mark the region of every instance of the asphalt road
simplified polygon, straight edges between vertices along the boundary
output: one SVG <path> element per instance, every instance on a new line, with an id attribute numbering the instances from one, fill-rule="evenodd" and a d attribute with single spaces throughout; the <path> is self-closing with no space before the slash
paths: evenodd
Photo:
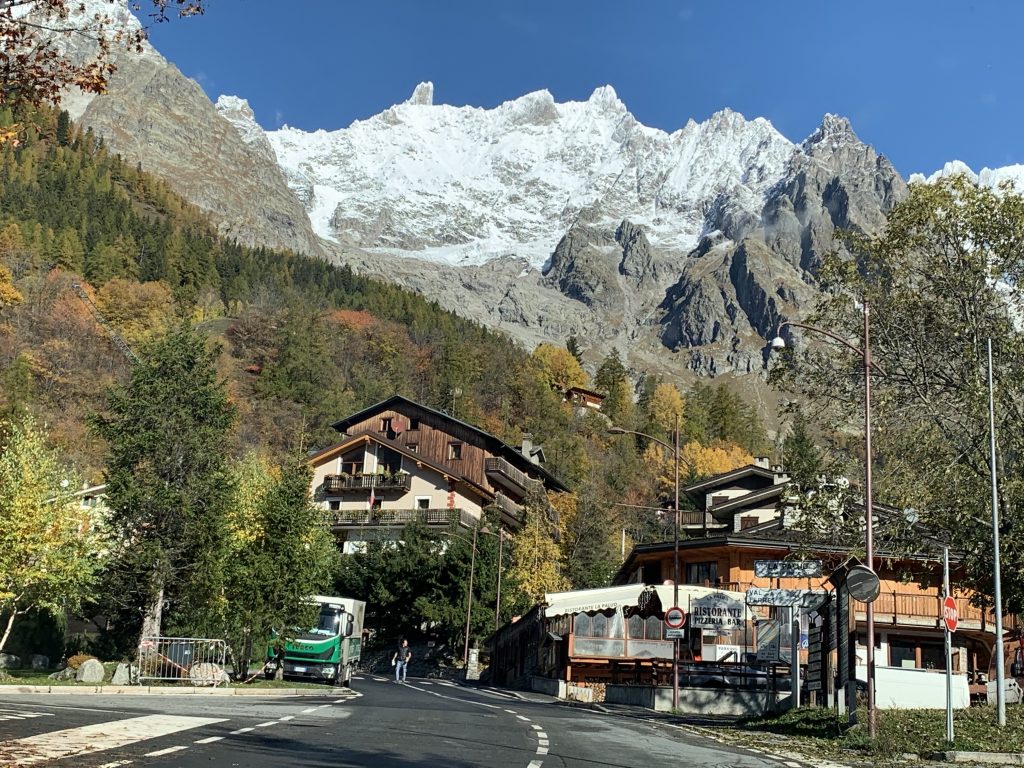
<path id="1" fill-rule="evenodd" d="M 66 766 L 76 768 L 117 768 L 143 766 L 166 768 L 280 768 L 284 766 L 309 768 L 424 768 L 438 766 L 465 768 L 676 768 L 680 765 L 749 768 L 779 765 L 759 755 L 737 751 L 665 726 L 537 701 L 524 701 L 434 681 L 411 680 L 404 686 L 377 677 L 356 680 L 356 695 L 310 697 L 67 695 L 10 695 L 0 699 L 0 766 Z"/>

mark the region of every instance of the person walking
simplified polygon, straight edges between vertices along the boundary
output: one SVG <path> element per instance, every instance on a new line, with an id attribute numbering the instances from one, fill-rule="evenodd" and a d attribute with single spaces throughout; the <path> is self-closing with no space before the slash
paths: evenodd
<path id="1" fill-rule="evenodd" d="M 406 679 L 408 664 L 411 659 L 411 650 L 408 644 L 408 640 L 403 638 L 400 642 L 392 658 L 392 664 L 395 668 L 395 683 L 404 683 Z"/>

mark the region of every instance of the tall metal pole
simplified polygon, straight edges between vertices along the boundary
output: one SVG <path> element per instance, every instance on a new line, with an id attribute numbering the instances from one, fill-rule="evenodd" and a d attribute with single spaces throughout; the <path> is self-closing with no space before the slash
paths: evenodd
<path id="1" fill-rule="evenodd" d="M 989 406 L 990 451 L 991 500 L 993 551 L 995 632 L 995 658 L 997 690 L 996 696 L 997 706 L 997 721 L 999 727 L 1005 727 L 1006 721 L 1004 671 L 1004 647 L 1002 613 L 999 525 L 994 408 L 994 394 L 992 366 L 992 345 L 990 337 L 987 341 Z"/>
<path id="2" fill-rule="evenodd" d="M 679 419 L 678 412 L 675 417 L 674 446 L 674 541 L 673 558 L 673 607 L 679 607 L 679 581 L 680 575 L 679 552 L 679 526 L 680 522 L 679 495 Z M 679 659 L 680 643 L 679 639 L 675 637 L 673 647 L 673 679 L 672 702 L 673 711 L 679 709 Z"/>
<path id="3" fill-rule="evenodd" d="M 498 533 L 499 541 L 497 573 L 497 588 L 495 614 L 495 632 L 499 630 L 501 599 L 501 588 L 503 564 L 503 547 L 504 531 L 500 524 Z"/>
<path id="4" fill-rule="evenodd" d="M 954 740 L 954 733 L 952 699 L 952 690 L 951 647 L 952 643 L 950 630 L 947 624 L 944 633 L 944 644 L 946 673 L 946 739 L 948 743 L 952 744 Z M 948 547 L 943 547 L 943 597 L 950 597 L 949 562 Z"/>
<path id="5" fill-rule="evenodd" d="M 863 354 L 865 386 L 865 519 L 867 567 L 874 571 L 873 513 L 872 476 L 871 417 L 871 360 L 869 326 L 870 309 L 867 297 L 863 298 Z M 875 703 L 875 631 L 873 602 L 868 602 L 866 606 L 867 638 L 866 658 L 867 672 L 867 706 L 869 738 L 874 739 L 877 735 Z"/>
<path id="6" fill-rule="evenodd" d="M 470 632 L 474 574 L 475 570 L 475 559 L 477 547 L 477 536 L 478 526 L 475 526 L 473 533 L 471 563 L 471 567 L 467 593 L 467 611 L 465 631 L 464 654 L 464 668 L 468 671 L 468 656 L 470 636 Z"/>

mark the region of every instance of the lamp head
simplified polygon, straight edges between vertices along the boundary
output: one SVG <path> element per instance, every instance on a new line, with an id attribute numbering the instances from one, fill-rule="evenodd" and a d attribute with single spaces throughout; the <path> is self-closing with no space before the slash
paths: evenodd
<path id="1" fill-rule="evenodd" d="M 771 349 L 776 351 L 786 349 L 786 343 L 784 339 L 780 336 L 776 336 L 771 342 Z"/>

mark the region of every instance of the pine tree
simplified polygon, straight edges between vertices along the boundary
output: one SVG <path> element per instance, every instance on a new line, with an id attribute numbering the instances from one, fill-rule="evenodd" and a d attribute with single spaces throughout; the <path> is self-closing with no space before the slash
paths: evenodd
<path id="1" fill-rule="evenodd" d="M 234 411 L 215 372 L 216 352 L 207 350 L 203 339 L 185 325 L 143 349 L 142 362 L 133 368 L 129 382 L 112 387 L 107 394 L 107 414 L 94 418 L 95 428 L 108 444 L 107 473 L 111 529 L 118 544 L 108 574 L 114 610 L 128 626 L 120 627 L 126 636 L 139 632 L 138 617 L 145 616 L 142 628 L 145 635 L 160 633 L 164 601 L 170 603 L 170 623 L 179 631 L 202 633 L 213 631 L 218 624 L 227 548 L 227 508 L 232 496 L 228 459 Z"/>
<path id="2" fill-rule="evenodd" d="M 798 410 L 794 417 L 790 433 L 786 438 L 783 445 L 783 465 L 790 477 L 800 488 L 809 489 L 816 486 L 822 471 L 822 460 L 821 453 L 809 434 L 807 421 L 802 412 Z"/>

